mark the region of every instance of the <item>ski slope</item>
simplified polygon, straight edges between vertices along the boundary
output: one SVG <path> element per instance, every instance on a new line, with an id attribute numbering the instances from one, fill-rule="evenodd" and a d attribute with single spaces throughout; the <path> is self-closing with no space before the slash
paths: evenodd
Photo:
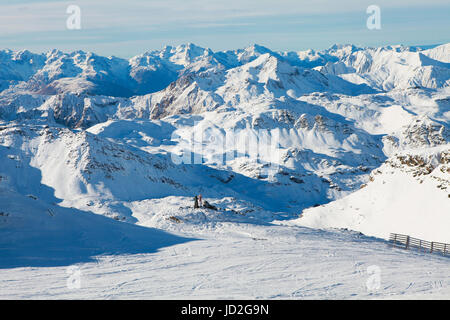
<path id="1" fill-rule="evenodd" d="M 448 257 L 393 248 L 384 241 L 344 230 L 322 231 L 296 226 L 288 226 L 282 221 L 267 222 L 274 218 L 267 214 L 265 219 L 255 218 L 260 215 L 245 214 L 237 203 L 234 212 L 189 208 L 190 198 L 169 197 L 162 199 L 134 203 L 132 207 L 141 226 L 156 227 L 170 233 L 163 237 L 154 238 L 152 229 L 141 230 L 139 236 L 140 242 L 133 246 L 135 235 L 125 233 L 126 245 L 113 254 L 107 252 L 107 248 L 119 248 L 113 241 L 119 241 L 116 234 L 111 234 L 111 239 L 100 231 L 105 227 L 136 232 L 136 227 L 109 219 L 98 217 L 95 225 L 90 224 L 92 232 L 83 225 L 84 241 L 77 242 L 65 237 L 70 243 L 70 247 L 56 237 L 33 244 L 34 259 L 29 257 L 14 265 L 7 265 L 12 261 L 2 256 L 0 274 L 0 299 L 417 299 L 447 299 L 450 295 L 450 267 Z M 56 219 L 81 219 L 81 214 L 55 206 L 53 218 L 46 213 L 45 224 L 50 229 Z M 69 267 L 77 267 L 81 273 L 79 288 L 67 286 L 71 275 Z M 374 276 L 367 267 L 379 267 L 380 285 L 371 286 L 370 278 Z M 105 253 L 98 254 L 87 249 L 94 243 L 106 244 Z M 1 238 L 0 246 L 15 249 L 12 239 Z M 61 251 L 60 260 L 48 260 L 47 253 Z M 73 225 L 65 224 L 64 230 L 75 230 Z M 17 210 L 26 210 L 27 200 Z M 88 254 L 75 256 L 74 252 L 83 252 Z M 210 201 L 220 207 L 224 203 Z M 30 206 L 37 200 L 29 199 Z M 176 222 L 169 217 L 175 217 L 181 222 Z M 41 208 L 35 205 L 35 213 Z"/>

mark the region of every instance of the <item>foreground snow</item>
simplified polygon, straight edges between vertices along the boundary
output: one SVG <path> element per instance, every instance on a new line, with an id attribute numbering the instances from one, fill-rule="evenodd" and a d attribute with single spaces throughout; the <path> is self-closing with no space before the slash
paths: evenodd
<path id="1" fill-rule="evenodd" d="M 398 298 L 445 299 L 450 298 L 450 266 L 448 258 L 388 248 L 386 243 L 346 233 L 319 233 L 306 228 L 242 225 L 236 226 L 224 225 L 222 231 L 229 229 L 233 236 L 206 236 L 201 240 L 164 249 L 156 253 L 148 254 L 103 256 L 97 257 L 95 262 L 77 264 L 82 273 L 80 289 L 67 289 L 67 267 L 39 268 L 21 268 L 0 270 L 0 298 L 7 299 L 197 299 L 351 299 L 371 298 L 392 299 Z M 373 265 L 380 266 L 381 286 L 374 292 L 368 292 L 366 285 L 370 275 L 366 269 Z"/>
<path id="2" fill-rule="evenodd" d="M 94 255 L 87 261 L 74 261 L 73 251 L 75 246 L 86 247 L 95 240 L 101 242 L 104 237 L 87 232 L 82 243 L 73 243 L 70 251 L 56 238 L 49 241 L 73 260 L 65 266 L 33 266 L 33 261 L 22 262 L 22 267 L 0 269 L 0 299 L 231 299 L 401 299 L 428 298 L 446 299 L 450 297 L 450 264 L 448 258 L 433 254 L 424 254 L 390 247 L 386 242 L 347 231 L 320 231 L 302 227 L 281 225 L 283 221 L 269 223 L 264 220 L 274 219 L 267 213 L 241 209 L 243 204 L 235 203 L 234 211 L 193 210 L 187 206 L 192 202 L 190 198 L 171 197 L 134 203 L 132 207 L 139 224 L 148 227 L 158 227 L 177 235 L 159 239 L 160 247 L 157 252 L 150 251 L 155 240 L 149 237 L 147 247 L 135 254 L 124 251 L 113 254 Z M 70 289 L 67 285 L 70 274 L 67 266 L 77 266 L 81 272 L 80 288 Z M 370 271 L 373 266 L 379 271 L 381 285 L 367 288 L 369 279 L 374 276 Z M 54 208 L 55 215 L 64 220 L 64 214 L 72 215 L 77 213 L 65 213 L 59 208 Z M 42 249 L 46 244 L 33 246 L 37 257 Z M 116 224 L 126 227 L 127 223 L 111 221 L 110 229 Z M 185 239 L 174 246 L 170 239 Z M 127 243 L 132 243 L 135 237 L 128 233 Z M 222 208 L 228 204 L 210 200 Z M 50 225 L 54 218 L 49 216 L 44 221 Z M 258 213 L 267 218 L 257 220 Z M 9 242 L 2 239 L 2 248 Z M 100 219 L 97 228 L 105 224 Z"/>

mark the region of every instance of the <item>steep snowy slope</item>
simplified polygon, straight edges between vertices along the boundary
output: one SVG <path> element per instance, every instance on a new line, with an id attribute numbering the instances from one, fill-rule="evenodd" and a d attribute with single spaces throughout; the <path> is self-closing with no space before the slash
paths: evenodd
<path id="1" fill-rule="evenodd" d="M 449 227 L 450 223 L 450 185 L 448 177 L 450 173 L 450 152 L 449 145 L 427 149 L 412 153 L 400 153 L 387 160 L 385 164 L 373 172 L 369 183 L 360 190 L 344 198 L 320 207 L 305 210 L 300 218 L 292 223 L 315 228 L 347 228 L 360 231 L 365 234 L 387 239 L 390 232 L 407 234 L 425 240 L 449 243 L 450 239 Z"/>

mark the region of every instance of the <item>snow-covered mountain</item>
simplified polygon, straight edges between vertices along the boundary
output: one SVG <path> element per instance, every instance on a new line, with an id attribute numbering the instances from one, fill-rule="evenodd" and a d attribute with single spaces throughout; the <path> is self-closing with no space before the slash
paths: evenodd
<path id="1" fill-rule="evenodd" d="M 389 232 L 404 232 L 434 240 L 448 241 L 449 190 L 448 151 L 450 147 L 450 69 L 448 44 L 425 50 L 419 48 L 398 46 L 375 48 L 361 48 L 351 45 L 336 45 L 323 51 L 278 52 L 256 45 L 243 49 L 218 52 L 188 44 L 145 53 L 128 60 L 82 52 L 65 53 L 55 50 L 44 54 L 0 50 L 0 187 L 21 196 L 33 196 L 45 202 L 92 212 L 131 222 L 140 221 L 133 210 L 141 201 L 169 197 L 192 197 L 199 193 L 220 203 L 221 199 L 233 199 L 223 209 L 228 210 L 234 201 L 263 209 L 264 222 L 302 217 L 295 223 L 316 227 L 349 228 L 384 238 Z M 276 151 L 255 160 L 248 151 L 216 144 L 228 132 L 233 132 L 238 139 L 262 139 L 261 132 L 269 139 L 276 140 Z M 176 163 L 173 159 L 192 144 L 192 136 L 200 136 L 202 147 L 191 156 L 201 159 L 200 163 Z M 411 223 L 403 216 L 418 217 L 427 210 L 427 223 Z M 274 164 L 275 170 L 267 174 L 268 163 Z M 248 148 L 252 140 L 243 143 Z"/>
<path id="2" fill-rule="evenodd" d="M 369 183 L 361 185 L 361 189 L 344 198 L 316 208 L 307 209 L 300 218 L 292 223 L 315 228 L 347 228 L 360 231 L 365 234 L 382 238 L 388 238 L 391 230 L 395 228 L 398 233 L 411 234 L 422 239 L 430 239 L 446 243 L 450 242 L 449 229 L 450 224 L 449 173 L 450 148 L 445 147 L 426 148 L 412 152 L 399 153 L 389 159 L 378 169 L 372 172 Z"/>
<path id="3" fill-rule="evenodd" d="M 435 48 L 423 52 L 419 51 L 411 51 L 399 48 L 389 48 L 378 48 L 355 51 L 336 62 L 328 62 L 325 66 L 319 67 L 320 71 L 326 74 L 332 74 L 339 75 L 349 81 L 357 83 L 364 83 L 381 90 L 405 89 L 417 87 L 424 88 L 439 88 L 449 85 L 449 63 L 435 59 L 446 59 L 445 55 L 439 53 L 445 49 Z"/>

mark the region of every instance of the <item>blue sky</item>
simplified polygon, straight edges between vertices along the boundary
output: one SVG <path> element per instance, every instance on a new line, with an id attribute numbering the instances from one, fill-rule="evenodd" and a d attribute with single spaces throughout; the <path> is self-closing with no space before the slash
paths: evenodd
<path id="1" fill-rule="evenodd" d="M 336 43 L 349 43 L 366 46 L 377 46 L 390 44 L 427 45 L 450 42 L 450 2 L 446 0 L 393 0 L 389 1 L 359 0 L 221 0 L 77 0 L 70 1 L 57 0 L 0 0 L 0 48 L 25 49 L 40 52 L 56 48 L 64 51 L 87 50 L 100 54 L 129 57 L 168 45 L 176 45 L 190 42 L 216 50 L 240 48 L 256 43 L 266 46 L 274 50 L 287 50 L 324 49 Z M 67 7 L 73 3 L 81 8 L 81 30 L 70 30 L 66 29 Z M 381 8 L 381 30 L 369 30 L 366 26 L 367 15 L 366 8 L 373 3 Z"/>

